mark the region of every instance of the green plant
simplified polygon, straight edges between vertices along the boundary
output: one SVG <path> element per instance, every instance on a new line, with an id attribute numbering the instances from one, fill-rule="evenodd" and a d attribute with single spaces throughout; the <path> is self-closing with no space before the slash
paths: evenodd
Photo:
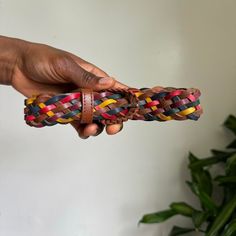
<path id="1" fill-rule="evenodd" d="M 181 215 L 185 217 L 189 217 L 192 221 L 193 227 L 189 228 L 183 228 L 175 225 L 168 236 L 174 236 L 186 234 L 190 232 L 199 232 L 199 235 L 212 236 L 236 236 L 236 137 L 235 140 L 228 145 L 225 150 L 211 150 L 212 156 L 202 159 L 200 159 L 191 153 L 189 153 L 189 168 L 191 175 L 191 181 L 186 181 L 186 182 L 190 189 L 196 196 L 200 203 L 200 210 L 184 202 L 175 202 L 169 205 L 169 209 L 166 210 L 144 215 L 140 221 L 140 223 L 150 224 L 153 223 L 161 223 L 176 215 Z M 233 132 L 235 136 L 236 136 L 236 116 L 230 115 L 224 123 L 224 126 Z M 224 174 L 213 177 L 212 166 L 223 169 Z M 221 199 L 216 200 L 216 196 Z M 222 192 L 219 197 L 219 192 Z"/>

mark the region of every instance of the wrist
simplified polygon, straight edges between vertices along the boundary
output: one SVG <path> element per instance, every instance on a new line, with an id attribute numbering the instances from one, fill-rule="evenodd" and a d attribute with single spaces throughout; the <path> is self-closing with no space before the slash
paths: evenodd
<path id="1" fill-rule="evenodd" d="M 25 49 L 26 42 L 22 40 L 0 36 L 0 84 L 9 85 L 11 85 L 14 74 L 15 69 L 22 57 L 22 55 Z"/>

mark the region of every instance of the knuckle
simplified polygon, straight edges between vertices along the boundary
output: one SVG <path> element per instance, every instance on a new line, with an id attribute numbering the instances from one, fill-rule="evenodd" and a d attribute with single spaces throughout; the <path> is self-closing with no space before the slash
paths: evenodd
<path id="1" fill-rule="evenodd" d="M 63 76 L 63 77 L 67 75 L 70 70 L 71 72 L 72 66 L 73 68 L 73 63 L 70 58 L 66 57 L 68 56 L 61 55 L 59 56 L 58 56 L 53 59 L 53 63 L 52 63 L 55 73 L 59 75 L 59 76 Z"/>
<path id="2" fill-rule="evenodd" d="M 81 79 L 82 79 L 84 84 L 87 85 L 94 84 L 96 81 L 96 77 L 91 73 L 85 70 L 82 70 L 82 72 Z"/>

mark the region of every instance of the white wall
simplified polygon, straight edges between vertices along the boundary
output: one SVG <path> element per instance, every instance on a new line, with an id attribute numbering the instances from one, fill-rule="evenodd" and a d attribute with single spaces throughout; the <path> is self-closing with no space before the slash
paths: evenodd
<path id="1" fill-rule="evenodd" d="M 131 122 L 126 123 L 123 132 L 110 138 L 105 133 L 98 137 L 85 140 L 80 140 L 70 126 L 57 126 L 50 128 L 37 129 L 26 126 L 23 119 L 23 97 L 8 87 L 0 86 L 0 235 L 9 236 L 166 236 L 173 224 L 188 226 L 190 222 L 178 217 L 165 224 L 137 227 L 137 222 L 144 213 L 166 208 L 172 200 L 185 200 L 189 202 L 195 201 L 183 181 L 188 177 L 186 169 L 186 157 L 189 149 L 201 156 L 208 155 L 211 147 L 223 147 L 230 139 L 229 133 L 220 126 L 229 113 L 235 112 L 236 58 L 236 0 L 119 0 L 43 0 L 39 1 L 25 0 L 0 0 L 0 34 L 49 44 L 72 52 L 96 64 L 121 81 L 135 87 L 144 87 L 157 85 L 183 87 L 199 87 L 202 92 L 202 102 L 205 112 L 199 122 L 192 121 L 159 123 Z"/>

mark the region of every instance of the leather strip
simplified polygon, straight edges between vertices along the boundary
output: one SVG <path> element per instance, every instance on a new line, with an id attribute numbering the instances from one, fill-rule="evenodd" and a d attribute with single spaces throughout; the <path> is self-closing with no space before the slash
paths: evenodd
<path id="1" fill-rule="evenodd" d="M 94 104 L 93 91 L 90 89 L 80 89 L 82 98 L 81 100 L 82 102 L 82 110 L 80 123 L 83 124 L 88 124 L 92 123 L 93 119 L 93 102 Z"/>

